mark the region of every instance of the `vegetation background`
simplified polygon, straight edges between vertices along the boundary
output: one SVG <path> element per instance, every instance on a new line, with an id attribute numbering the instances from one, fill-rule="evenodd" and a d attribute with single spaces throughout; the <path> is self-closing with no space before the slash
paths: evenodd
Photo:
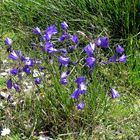
<path id="1" fill-rule="evenodd" d="M 0 49 L 1 60 L 3 56 L 4 41 L 7 36 L 13 39 L 15 49 L 21 48 L 20 49 L 25 52 L 30 52 L 30 44 L 33 40 L 32 30 L 38 25 L 43 31 L 49 24 L 54 24 L 59 28 L 61 21 L 68 21 L 70 31 L 75 32 L 79 30 L 84 32 L 94 38 L 98 37 L 100 35 L 104 36 L 105 35 L 110 38 L 110 48 L 112 55 L 114 52 L 116 44 L 124 44 L 125 52 L 128 57 L 128 62 L 124 64 L 112 64 L 106 67 L 95 67 L 93 75 L 93 81 L 90 86 L 86 99 L 87 105 L 84 111 L 80 112 L 76 111 L 66 90 L 59 84 L 58 77 L 53 76 L 54 88 L 51 92 L 49 89 L 45 92 L 54 96 L 50 99 L 46 93 L 44 98 L 37 98 L 35 94 L 31 94 L 31 96 L 17 96 L 19 100 L 23 100 L 25 101 L 23 105 L 17 105 L 16 108 L 12 108 L 6 101 L 2 101 L 4 105 L 4 108 L 0 108 L 0 130 L 5 126 L 11 128 L 12 134 L 5 138 L 9 140 L 32 139 L 30 140 L 36 139 L 40 132 L 45 132 L 46 135 L 55 139 L 82 140 L 94 140 L 102 139 L 100 140 L 119 139 L 140 139 L 140 79 L 140 0 L 0 0 L 0 43 L 1 51 Z M 120 98 L 113 100 L 108 96 L 108 89 L 111 87 L 115 87 L 117 91 L 121 94 Z M 5 88 L 5 79 L 0 76 L 0 89 Z M 73 89 L 69 89 L 69 93 L 71 93 Z M 107 52 L 102 52 L 103 54 Z"/>

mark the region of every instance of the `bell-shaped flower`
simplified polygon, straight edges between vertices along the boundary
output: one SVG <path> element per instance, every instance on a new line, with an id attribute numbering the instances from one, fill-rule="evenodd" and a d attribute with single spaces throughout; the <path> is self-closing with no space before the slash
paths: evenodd
<path id="1" fill-rule="evenodd" d="M 77 44 L 79 40 L 77 35 L 75 35 L 71 36 L 72 43 L 73 41 L 76 45 Z"/>
<path id="2" fill-rule="evenodd" d="M 61 79 L 66 78 L 67 78 L 67 77 L 69 73 L 69 71 L 65 71 L 67 72 L 62 72 L 61 75 Z"/>
<path id="3" fill-rule="evenodd" d="M 111 62 L 117 62 L 117 57 L 115 56 L 111 57 L 110 57 L 108 61 Z"/>
<path id="4" fill-rule="evenodd" d="M 66 38 L 67 40 L 69 36 L 67 33 L 63 33 L 59 38 L 58 41 L 60 42 L 64 42 Z"/>
<path id="5" fill-rule="evenodd" d="M 125 54 L 123 55 L 119 58 L 119 62 L 126 62 L 127 60 L 127 58 Z"/>
<path id="6" fill-rule="evenodd" d="M 13 84 L 14 89 L 18 92 L 20 91 L 20 86 L 17 84 Z"/>
<path id="7" fill-rule="evenodd" d="M 65 21 L 61 23 L 61 28 L 65 30 L 68 28 L 68 25 Z"/>
<path id="8" fill-rule="evenodd" d="M 66 56 L 67 52 L 67 50 L 63 48 L 58 51 L 64 56 Z"/>
<path id="9" fill-rule="evenodd" d="M 54 48 L 52 43 L 51 42 L 47 42 L 45 46 L 45 51 L 46 51 L 50 54 L 52 54 L 58 51 L 57 50 L 57 49 Z"/>
<path id="10" fill-rule="evenodd" d="M 24 65 L 26 66 L 23 67 L 23 71 L 27 74 L 31 74 L 31 70 L 30 70 L 29 66 Z"/>
<path id="11" fill-rule="evenodd" d="M 87 85 L 86 87 L 85 83 L 80 83 L 78 86 L 78 87 L 80 94 L 85 94 L 87 90 Z"/>
<path id="12" fill-rule="evenodd" d="M 85 105 L 85 102 L 84 101 L 80 102 L 80 103 L 76 105 L 77 109 L 80 110 L 84 109 Z"/>
<path id="13" fill-rule="evenodd" d="M 75 81 L 78 85 L 84 82 L 86 81 L 84 80 L 86 80 L 84 76 L 79 76 L 81 77 L 78 77 Z"/>
<path id="14" fill-rule="evenodd" d="M 85 52 L 90 55 L 93 55 L 93 51 L 95 50 L 95 44 L 93 43 L 91 43 L 87 45 L 84 49 Z"/>
<path id="15" fill-rule="evenodd" d="M 13 60 L 18 60 L 19 57 L 18 56 L 15 52 L 16 51 L 13 51 L 9 54 L 9 58 Z"/>
<path id="16" fill-rule="evenodd" d="M 37 84 L 37 85 L 41 83 L 41 79 L 38 77 L 36 78 L 35 79 L 35 84 Z"/>
<path id="17" fill-rule="evenodd" d="M 10 74 L 11 74 L 15 76 L 17 75 L 18 71 L 18 69 L 16 68 L 12 68 L 14 69 L 10 70 Z"/>
<path id="18" fill-rule="evenodd" d="M 75 50 L 76 50 L 76 46 L 72 45 L 68 47 L 68 52 L 71 53 Z"/>
<path id="19" fill-rule="evenodd" d="M 11 89 L 13 84 L 12 85 L 12 80 L 10 78 L 7 82 L 7 88 L 10 89 Z"/>
<path id="20" fill-rule="evenodd" d="M 86 60 L 86 65 L 90 67 L 91 68 L 93 68 L 95 64 L 96 59 L 93 57 L 87 57 Z"/>
<path id="21" fill-rule="evenodd" d="M 66 78 L 62 78 L 60 81 L 60 82 L 62 85 L 66 85 L 68 82 Z"/>
<path id="22" fill-rule="evenodd" d="M 13 41 L 12 40 L 12 39 L 7 37 L 5 40 L 5 44 L 9 46 L 11 46 Z"/>
<path id="23" fill-rule="evenodd" d="M 36 62 L 35 60 L 36 64 L 40 65 L 41 64 L 42 64 L 41 60 L 36 60 Z"/>
<path id="24" fill-rule="evenodd" d="M 60 83 L 64 85 L 68 83 L 67 79 L 68 75 L 70 72 L 71 71 L 66 71 L 68 72 L 62 72 L 61 74 L 61 78 Z"/>
<path id="25" fill-rule="evenodd" d="M 33 31 L 34 34 L 39 35 L 41 34 L 41 31 L 39 27 L 36 27 Z"/>
<path id="26" fill-rule="evenodd" d="M 29 57 L 24 58 L 27 59 L 25 61 L 25 65 L 28 66 L 33 67 L 34 66 L 34 62 L 32 58 L 31 60 Z"/>
<path id="27" fill-rule="evenodd" d="M 109 39 L 106 37 L 99 37 L 96 41 L 96 43 L 97 45 L 102 47 L 103 48 L 108 48 L 109 44 Z"/>
<path id="28" fill-rule="evenodd" d="M 70 95 L 71 97 L 71 98 L 75 99 L 79 99 L 78 98 L 80 94 L 79 89 L 77 89 Z"/>
<path id="29" fill-rule="evenodd" d="M 111 95 L 113 99 L 120 97 L 120 93 L 119 95 L 118 91 L 116 91 L 116 90 L 112 88 L 111 91 Z"/>
<path id="30" fill-rule="evenodd" d="M 65 66 L 65 67 L 68 66 L 69 62 L 70 64 L 70 59 L 71 58 L 67 57 L 60 56 L 58 59 L 59 63 Z"/>
<path id="31" fill-rule="evenodd" d="M 45 32 L 45 36 L 44 36 L 47 41 L 49 41 L 52 37 L 54 35 L 57 33 L 57 29 L 55 25 L 52 25 L 48 27 Z"/>
<path id="32" fill-rule="evenodd" d="M 124 52 L 124 48 L 120 45 L 117 45 L 116 50 L 116 51 L 118 54 L 122 54 Z"/>

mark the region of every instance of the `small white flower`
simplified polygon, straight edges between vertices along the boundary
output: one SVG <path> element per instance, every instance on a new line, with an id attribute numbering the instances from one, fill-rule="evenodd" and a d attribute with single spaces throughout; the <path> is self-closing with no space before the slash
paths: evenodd
<path id="1" fill-rule="evenodd" d="M 5 136 L 10 134 L 11 130 L 8 128 L 4 128 L 1 132 L 1 136 Z"/>

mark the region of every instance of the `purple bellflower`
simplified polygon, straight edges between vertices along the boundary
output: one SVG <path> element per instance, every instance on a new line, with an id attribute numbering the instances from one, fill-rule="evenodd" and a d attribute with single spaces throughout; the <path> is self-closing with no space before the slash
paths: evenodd
<path id="1" fill-rule="evenodd" d="M 71 97 L 71 98 L 75 99 L 79 99 L 78 98 L 80 94 L 79 89 L 77 89 L 70 95 Z"/>
<path id="2" fill-rule="evenodd" d="M 93 55 L 93 51 L 95 50 L 95 44 L 93 43 L 91 43 L 87 45 L 84 49 L 85 52 L 90 55 Z"/>
<path id="3" fill-rule="evenodd" d="M 87 85 L 86 87 L 85 83 L 80 83 L 78 86 L 80 94 L 85 94 L 87 90 Z"/>
<path id="4" fill-rule="evenodd" d="M 37 84 L 37 85 L 41 83 L 41 80 L 38 76 L 35 80 L 35 84 Z"/>
<path id="5" fill-rule="evenodd" d="M 39 27 L 36 27 L 33 31 L 34 34 L 39 35 L 41 34 L 41 31 Z"/>
<path id="6" fill-rule="evenodd" d="M 90 67 L 91 68 L 93 68 L 95 64 L 96 59 L 93 57 L 87 57 L 86 60 L 86 65 Z"/>
<path id="7" fill-rule="evenodd" d="M 122 54 L 124 52 L 124 48 L 122 46 L 118 45 L 117 44 L 116 51 L 118 54 Z"/>
<path id="8" fill-rule="evenodd" d="M 16 68 L 12 68 L 14 69 L 10 70 L 10 74 L 11 74 L 15 76 L 17 75 L 18 71 L 18 69 Z"/>
<path id="9" fill-rule="evenodd" d="M 115 56 L 111 57 L 110 57 L 108 61 L 111 62 L 117 62 L 117 57 Z"/>
<path id="10" fill-rule="evenodd" d="M 45 46 L 45 51 L 46 51 L 50 54 L 52 54 L 58 51 L 56 50 L 58 49 L 53 48 L 53 44 L 51 42 L 47 42 Z"/>
<path id="11" fill-rule="evenodd" d="M 7 88 L 10 89 L 11 89 L 13 84 L 12 85 L 12 80 L 10 78 L 7 82 Z"/>
<path id="12" fill-rule="evenodd" d="M 103 48 L 108 48 L 109 44 L 109 39 L 106 37 L 99 37 L 96 41 L 96 43 L 97 45 L 102 47 Z"/>
<path id="13" fill-rule="evenodd" d="M 20 90 L 20 86 L 17 84 L 13 84 L 13 86 L 18 93 Z"/>
<path id="14" fill-rule="evenodd" d="M 60 82 L 62 85 L 66 85 L 68 82 L 66 78 L 62 78 L 60 81 Z"/>
<path id="15" fill-rule="evenodd" d="M 75 81 L 78 85 L 84 82 L 86 81 L 84 80 L 86 80 L 84 76 L 79 76 L 81 77 L 78 77 Z"/>
<path id="16" fill-rule="evenodd" d="M 61 78 L 60 83 L 64 85 L 68 83 L 67 79 L 69 72 L 69 71 L 65 72 L 62 72 L 61 74 Z"/>
<path id="17" fill-rule="evenodd" d="M 33 67 L 34 66 L 34 62 L 33 59 L 31 59 L 29 57 L 25 58 L 26 60 L 25 61 L 25 65 L 28 66 Z"/>
<path id="18" fill-rule="evenodd" d="M 23 71 L 27 74 L 31 74 L 31 70 L 30 70 L 29 66 L 24 65 L 26 66 L 23 67 Z"/>
<path id="19" fill-rule="evenodd" d="M 126 62 L 127 60 L 127 58 L 125 54 L 124 54 L 119 58 L 119 62 Z"/>
<path id="20" fill-rule="evenodd" d="M 85 105 L 85 102 L 84 101 L 80 102 L 80 103 L 76 105 L 77 109 L 80 110 L 84 109 Z"/>
<path id="21" fill-rule="evenodd" d="M 51 40 L 52 36 L 56 34 L 57 34 L 57 29 L 55 25 L 52 25 L 48 27 L 45 32 L 45 38 L 47 41 Z"/>
<path id="22" fill-rule="evenodd" d="M 65 30 L 68 28 L 68 25 L 65 21 L 61 23 L 61 28 Z"/>
<path id="23" fill-rule="evenodd" d="M 12 51 L 9 56 L 9 58 L 11 58 L 13 60 L 18 60 L 19 57 L 18 56 L 15 52 L 16 51 Z"/>
<path id="24" fill-rule="evenodd" d="M 13 45 L 12 44 L 12 39 L 7 37 L 5 40 L 5 44 L 9 46 Z"/>
<path id="25" fill-rule="evenodd" d="M 69 36 L 67 33 L 63 33 L 59 38 L 58 41 L 60 42 L 64 42 L 66 38 L 67 40 Z"/>
<path id="26" fill-rule="evenodd" d="M 65 66 L 65 67 L 68 66 L 69 62 L 70 62 L 70 58 L 61 56 L 58 58 L 59 63 Z"/>
<path id="27" fill-rule="evenodd" d="M 67 52 L 67 50 L 63 48 L 58 51 L 64 56 L 66 56 Z"/>
<path id="28" fill-rule="evenodd" d="M 77 35 L 73 35 L 71 38 L 72 42 L 75 42 L 73 43 L 77 44 L 79 40 Z"/>
<path id="29" fill-rule="evenodd" d="M 112 100 L 113 99 L 117 98 L 121 95 L 117 92 L 119 91 L 116 91 L 116 90 L 112 88 L 111 91 Z"/>

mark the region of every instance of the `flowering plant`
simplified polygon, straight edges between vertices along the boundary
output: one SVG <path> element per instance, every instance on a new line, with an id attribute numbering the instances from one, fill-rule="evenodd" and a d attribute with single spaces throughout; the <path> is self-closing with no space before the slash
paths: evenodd
<path id="1" fill-rule="evenodd" d="M 16 62 L 14 66 L 10 71 L 10 77 L 7 81 L 7 88 L 10 89 L 14 88 L 16 92 L 21 92 L 23 88 L 22 81 L 23 78 L 28 76 L 33 78 L 34 87 L 36 88 L 37 93 L 41 94 L 41 89 L 47 90 L 45 87 L 48 82 L 48 79 L 52 77 L 52 75 L 56 75 L 58 78 L 56 71 L 59 71 L 59 78 L 60 84 L 66 86 L 72 83 L 69 83 L 70 76 L 73 74 L 75 78 L 75 83 L 77 87 L 71 94 L 70 92 L 70 97 L 78 102 L 76 105 L 77 109 L 83 109 L 85 106 L 85 101 L 81 96 L 87 93 L 88 86 L 93 73 L 94 67 L 97 65 L 106 65 L 112 63 L 119 63 L 126 62 L 128 57 L 124 54 L 124 50 L 123 46 L 119 45 L 116 46 L 116 55 L 107 58 L 107 62 L 100 59 L 98 54 L 100 49 L 107 50 L 109 47 L 109 38 L 105 36 L 101 36 L 94 39 L 88 36 L 84 33 L 80 31 L 74 34 L 68 31 L 69 26 L 66 22 L 62 22 L 61 27 L 62 33 L 59 34 L 56 25 L 51 25 L 43 32 L 38 26 L 32 31 L 36 36 L 36 42 L 31 43 L 33 47 L 32 50 L 34 56 L 26 56 L 22 54 L 21 50 L 14 50 L 12 46 L 13 42 L 11 38 L 6 37 L 5 44 L 7 45 L 7 49 L 9 53 L 9 58 Z M 120 96 L 116 90 L 112 88 L 111 90 L 112 98 L 116 98 Z M 84 45 L 80 43 L 79 37 L 84 38 L 85 42 L 89 42 L 83 47 L 80 47 Z M 76 71 L 76 67 L 80 67 L 80 71 Z M 49 85 L 53 88 L 53 82 Z M 86 71 L 85 75 L 83 75 L 83 71 Z M 49 64 L 49 67 L 46 67 L 46 64 Z"/>

